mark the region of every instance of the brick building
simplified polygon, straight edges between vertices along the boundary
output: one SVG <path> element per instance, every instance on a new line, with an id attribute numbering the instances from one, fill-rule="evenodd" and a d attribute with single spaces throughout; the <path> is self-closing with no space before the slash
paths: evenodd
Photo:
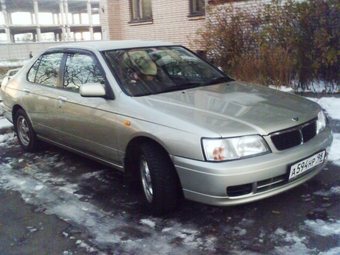
<path id="1" fill-rule="evenodd" d="M 204 10 L 205 0 L 115 0 L 100 0 L 100 14 L 103 39 L 114 40 L 128 40 L 133 39 L 166 41 L 171 42 L 189 47 L 193 50 L 199 50 L 199 46 L 191 44 L 196 35 L 198 29 L 203 28 L 205 21 L 205 14 Z"/>

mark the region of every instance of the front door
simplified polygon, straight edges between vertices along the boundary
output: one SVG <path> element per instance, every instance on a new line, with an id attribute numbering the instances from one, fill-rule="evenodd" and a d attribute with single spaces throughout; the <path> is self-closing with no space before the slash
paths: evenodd
<path id="1" fill-rule="evenodd" d="M 115 100 L 108 99 L 103 97 L 82 97 L 79 93 L 80 86 L 87 83 L 102 83 L 104 87 L 104 79 L 93 56 L 83 53 L 68 53 L 64 70 L 63 83 L 63 87 L 58 94 L 58 104 L 57 108 L 60 121 L 59 126 L 62 143 L 80 151 L 91 155 L 114 163 L 118 163 L 117 141 L 115 105 Z"/>

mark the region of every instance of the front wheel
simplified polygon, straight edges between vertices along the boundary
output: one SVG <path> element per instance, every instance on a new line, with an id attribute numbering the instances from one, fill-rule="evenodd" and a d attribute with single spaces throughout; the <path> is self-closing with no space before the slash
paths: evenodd
<path id="1" fill-rule="evenodd" d="M 143 203 L 152 214 L 159 215 L 169 212 L 175 209 L 178 203 L 180 196 L 180 186 L 176 171 L 173 164 L 168 155 L 164 150 L 155 145 L 147 143 L 143 143 L 139 148 L 138 155 L 138 167 L 143 197 Z"/>
<path id="2" fill-rule="evenodd" d="M 28 152 L 33 152 L 37 150 L 38 144 L 38 139 L 37 139 L 35 131 L 34 131 L 31 123 L 26 113 L 21 109 L 20 110 L 19 109 L 15 115 L 15 117 L 14 124 L 18 139 L 19 142 L 23 150 L 27 151 Z"/>

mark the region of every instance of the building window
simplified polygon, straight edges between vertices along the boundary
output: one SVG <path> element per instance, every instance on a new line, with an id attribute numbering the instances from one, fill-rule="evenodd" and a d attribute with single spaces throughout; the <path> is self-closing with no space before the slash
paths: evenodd
<path id="1" fill-rule="evenodd" d="M 195 16 L 204 15 L 205 13 L 204 9 L 205 5 L 205 0 L 190 0 L 190 14 L 191 16 Z"/>
<path id="2" fill-rule="evenodd" d="M 131 0 L 131 20 L 134 21 L 150 21 L 152 18 L 152 11 L 151 0 Z"/>

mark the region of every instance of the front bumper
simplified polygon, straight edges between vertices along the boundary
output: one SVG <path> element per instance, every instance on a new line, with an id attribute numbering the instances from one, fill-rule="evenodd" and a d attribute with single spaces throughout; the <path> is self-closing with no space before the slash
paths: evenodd
<path id="1" fill-rule="evenodd" d="M 208 204 L 224 206 L 241 204 L 251 202 L 269 197 L 280 193 L 302 184 L 313 177 L 320 172 L 327 163 L 327 159 L 333 138 L 331 129 L 328 125 L 321 133 L 308 142 L 288 150 L 273 153 L 257 157 L 226 162 L 203 162 L 175 156 L 173 158 L 182 186 L 184 195 L 187 199 Z M 326 156 L 323 163 L 314 167 L 294 180 L 288 182 L 288 178 L 290 166 L 322 150 L 326 150 Z"/>

